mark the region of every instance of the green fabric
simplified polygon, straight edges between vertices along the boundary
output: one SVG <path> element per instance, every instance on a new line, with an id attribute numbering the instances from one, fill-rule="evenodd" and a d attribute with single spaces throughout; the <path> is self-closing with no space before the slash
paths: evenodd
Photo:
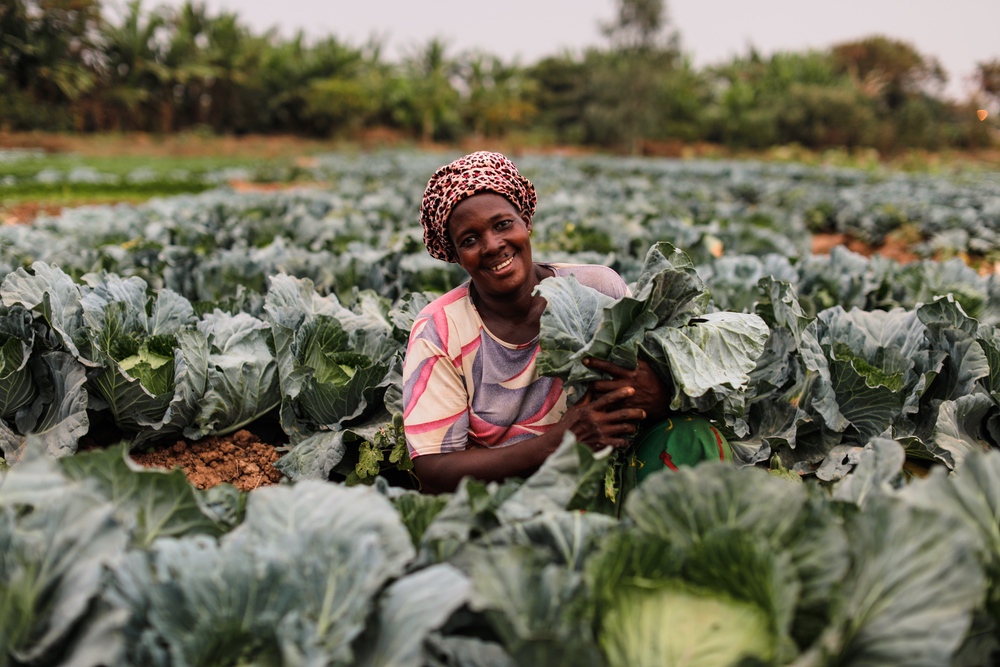
<path id="1" fill-rule="evenodd" d="M 628 463 L 634 470 L 637 482 L 641 483 L 647 476 L 665 468 L 676 470 L 678 466 L 692 466 L 702 461 L 713 460 L 733 462 L 732 451 L 724 436 L 706 419 L 694 414 L 675 414 L 638 434 Z"/>

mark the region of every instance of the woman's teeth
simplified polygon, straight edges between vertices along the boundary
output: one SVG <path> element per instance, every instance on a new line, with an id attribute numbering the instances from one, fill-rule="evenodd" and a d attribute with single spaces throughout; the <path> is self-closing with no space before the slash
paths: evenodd
<path id="1" fill-rule="evenodd" d="M 513 256 L 499 265 L 492 268 L 492 272 L 498 272 L 510 265 L 513 261 Z"/>

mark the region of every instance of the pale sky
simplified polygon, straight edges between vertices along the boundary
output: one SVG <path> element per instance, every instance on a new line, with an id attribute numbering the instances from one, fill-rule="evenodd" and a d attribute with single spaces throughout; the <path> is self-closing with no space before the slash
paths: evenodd
<path id="1" fill-rule="evenodd" d="M 953 97 L 966 97 L 976 62 L 1000 57 L 1000 0 L 840 0 L 821 2 L 814 0 L 666 0 L 671 25 L 680 33 L 682 50 L 691 56 L 696 67 L 722 62 L 737 54 L 746 54 L 751 45 L 764 55 L 784 50 L 823 49 L 837 42 L 881 34 L 911 43 L 924 54 L 937 57 L 951 77 L 945 93 Z M 233 10 L 256 32 L 275 27 L 286 37 L 301 29 L 311 39 L 331 35 L 358 46 L 374 35 L 382 37 L 386 56 L 392 60 L 434 37 L 444 38 L 453 54 L 474 49 L 526 64 L 567 49 L 575 51 L 606 43 L 597 25 L 613 18 L 614 0 L 505 0 L 486 2 L 471 0 L 333 0 L 205 0 L 210 11 Z M 162 3 L 178 6 L 183 0 L 145 0 L 146 8 Z"/>

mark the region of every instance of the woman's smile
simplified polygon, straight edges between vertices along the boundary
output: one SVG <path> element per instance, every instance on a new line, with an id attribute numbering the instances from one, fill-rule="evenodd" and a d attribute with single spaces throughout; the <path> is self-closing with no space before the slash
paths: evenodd
<path id="1" fill-rule="evenodd" d="M 495 273 L 499 273 L 501 272 L 512 264 L 514 260 L 513 255 L 491 270 Z"/>

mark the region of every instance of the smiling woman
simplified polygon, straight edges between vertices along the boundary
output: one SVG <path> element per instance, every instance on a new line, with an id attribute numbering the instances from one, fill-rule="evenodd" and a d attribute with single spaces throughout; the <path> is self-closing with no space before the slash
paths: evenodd
<path id="1" fill-rule="evenodd" d="M 533 291 L 545 277 L 573 275 L 581 283 L 617 299 L 629 293 L 624 281 L 607 266 L 534 263 L 530 240 L 536 197 L 534 187 L 504 155 L 479 151 L 438 169 L 428 183 L 420 209 L 425 242 L 431 256 L 463 266 L 471 279 L 428 305 L 416 318 L 410 335 L 403 372 L 404 428 L 409 451 L 424 489 L 436 492 L 454 489 L 464 475 L 490 481 L 530 474 L 557 448 L 567 430 L 592 448 L 623 447 L 642 421 L 664 416 L 668 389 L 645 362 L 633 371 L 597 361 L 611 379 L 595 383 L 583 399 L 570 407 L 560 380 L 539 375 L 536 366 L 540 320 L 547 302 Z"/>

